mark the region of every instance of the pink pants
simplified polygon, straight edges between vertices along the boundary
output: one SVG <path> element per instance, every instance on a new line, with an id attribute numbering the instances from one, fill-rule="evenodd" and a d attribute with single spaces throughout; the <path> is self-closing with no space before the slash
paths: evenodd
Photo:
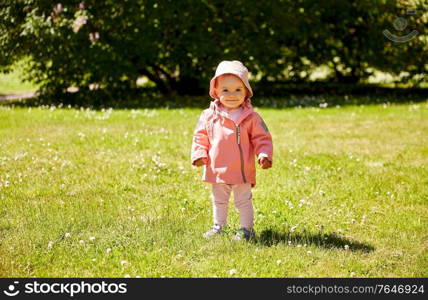
<path id="1" fill-rule="evenodd" d="M 252 229 L 254 216 L 253 209 L 252 200 L 251 183 L 241 184 L 222 184 L 214 183 L 212 186 L 212 195 L 211 193 L 213 208 L 213 212 L 214 224 L 225 226 L 227 223 L 227 218 L 230 194 L 232 190 L 234 194 L 234 200 L 235 206 L 239 211 L 241 227 L 248 229 Z"/>

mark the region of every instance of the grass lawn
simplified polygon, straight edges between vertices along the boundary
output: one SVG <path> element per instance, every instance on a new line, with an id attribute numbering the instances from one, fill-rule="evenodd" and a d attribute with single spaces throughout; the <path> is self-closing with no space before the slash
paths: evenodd
<path id="1" fill-rule="evenodd" d="M 230 233 L 208 242 L 201 236 L 211 225 L 211 208 L 208 185 L 201 181 L 202 169 L 191 168 L 189 160 L 192 132 L 200 113 L 199 109 L 184 109 L 96 110 L 51 107 L 23 108 L 0 106 L 0 277 L 300 277 L 428 277 L 428 101 L 416 104 L 353 106 L 322 108 L 257 109 L 266 122 L 274 138 L 274 167 L 268 170 L 257 169 L 257 186 L 253 190 L 257 239 L 254 243 L 230 241 L 234 231 L 238 226 L 238 216 L 231 201 L 229 219 Z"/>
<path id="2" fill-rule="evenodd" d="M 37 89 L 37 85 L 26 81 L 22 81 L 24 74 L 23 68 L 27 60 L 23 60 L 15 64 L 12 72 L 6 74 L 4 73 L 0 73 L 0 95 L 15 94 L 29 92 L 35 92 Z"/>

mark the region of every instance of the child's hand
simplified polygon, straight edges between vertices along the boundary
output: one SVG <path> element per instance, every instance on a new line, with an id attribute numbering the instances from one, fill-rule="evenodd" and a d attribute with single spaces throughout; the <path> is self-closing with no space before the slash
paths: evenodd
<path id="1" fill-rule="evenodd" d="M 198 159 L 193 163 L 194 165 L 199 167 L 200 166 L 206 165 L 207 163 L 207 159 L 205 158 L 200 158 Z"/>
<path id="2" fill-rule="evenodd" d="M 259 161 L 259 163 L 262 169 L 267 169 L 272 167 L 272 162 L 266 157 L 262 157 Z"/>

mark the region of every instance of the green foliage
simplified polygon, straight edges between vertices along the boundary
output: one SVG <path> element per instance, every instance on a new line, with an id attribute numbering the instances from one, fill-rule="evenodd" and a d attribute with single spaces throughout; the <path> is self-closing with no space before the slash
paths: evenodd
<path id="1" fill-rule="evenodd" d="M 267 81 L 289 80 L 296 82 L 308 82 L 315 67 L 328 66 L 332 71 L 328 80 L 354 83 L 366 79 L 375 69 L 402 75 L 402 81 L 421 79 L 427 70 L 428 53 L 426 4 L 421 0 L 414 3 L 411 7 L 416 9 L 416 15 L 405 16 L 406 8 L 396 1 L 382 0 L 344 1 L 287 0 L 281 1 L 231 1 L 217 0 L 195 1 L 144 0 L 124 1 L 67 1 L 57 2 L 37 0 L 5 0 L 0 7 L 0 68 L 5 69 L 23 56 L 32 58 L 27 70 L 28 77 L 41 87 L 41 93 L 58 96 L 71 86 L 79 88 L 82 95 L 87 95 L 90 89 L 100 89 L 108 95 L 110 90 L 118 89 L 125 90 L 135 88 L 137 79 L 144 75 L 163 93 L 196 94 L 207 93 L 207 83 L 219 61 L 226 59 L 238 59 L 245 62 L 255 77 Z M 407 17 L 410 28 L 418 30 L 419 36 L 406 43 L 394 43 L 383 36 L 383 30 L 392 28 L 393 21 L 398 16 Z"/>

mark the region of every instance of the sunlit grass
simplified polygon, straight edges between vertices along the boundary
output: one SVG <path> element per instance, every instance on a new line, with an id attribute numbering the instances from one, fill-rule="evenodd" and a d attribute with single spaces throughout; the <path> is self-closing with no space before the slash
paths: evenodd
<path id="1" fill-rule="evenodd" d="M 257 170 L 257 185 L 254 191 L 256 243 L 234 243 L 231 239 L 233 232 L 238 226 L 238 216 L 231 202 L 229 216 L 230 234 L 210 241 L 203 240 L 202 234 L 211 226 L 211 208 L 208 185 L 201 181 L 202 169 L 191 168 L 189 160 L 192 131 L 200 113 L 199 109 L 80 110 L 54 107 L 26 108 L 0 106 L 0 277 L 11 277 L 235 277 L 426 277 L 428 268 L 428 187 L 428 139 L 428 102 L 418 104 L 358 106 L 322 108 L 259 109 L 274 138 L 274 167 L 269 170 Z"/>
<path id="2" fill-rule="evenodd" d="M 37 89 L 37 85 L 27 81 L 24 81 L 24 67 L 27 62 L 25 59 L 16 63 L 12 69 L 12 71 L 8 73 L 0 73 L 0 95 L 13 94 L 29 92 L 35 92 Z"/>

